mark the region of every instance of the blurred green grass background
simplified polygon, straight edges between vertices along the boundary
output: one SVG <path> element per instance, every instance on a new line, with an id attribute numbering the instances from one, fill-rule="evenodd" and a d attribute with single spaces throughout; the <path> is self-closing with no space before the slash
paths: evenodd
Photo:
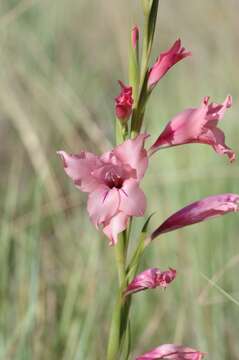
<path id="1" fill-rule="evenodd" d="M 142 25 L 141 1 L 33 0 L 0 0 L 0 158 L 1 164 L 0 191 L 0 359 L 23 360 L 53 360 L 104 359 L 110 319 L 117 279 L 112 248 L 108 247 L 106 239 L 93 228 L 86 213 L 86 196 L 75 189 L 63 172 L 62 165 L 56 155 L 58 149 L 74 152 L 86 149 L 99 153 L 110 148 L 113 141 L 114 115 L 113 100 L 118 92 L 117 79 L 127 80 L 127 56 L 130 27 L 136 23 Z M 171 233 L 154 242 L 147 250 L 142 266 L 175 267 L 179 276 L 166 292 L 150 291 L 136 295 L 132 313 L 134 356 L 163 343 L 183 343 L 209 353 L 208 360 L 239 360 L 239 287 L 238 214 L 232 215 Z M 229 92 L 234 98 L 234 105 L 221 124 L 226 134 L 227 143 L 238 153 L 239 27 L 238 16 L 239 0 L 190 1 L 186 0 L 161 0 L 153 56 L 168 48 L 176 38 L 181 37 L 185 47 L 193 52 L 193 57 L 175 66 L 154 91 L 147 114 L 147 130 L 151 135 L 148 144 L 152 142 L 172 116 L 187 107 L 198 106 L 203 96 L 211 95 L 214 101 L 221 102 Z M 188 145 L 159 153 L 153 158 L 143 186 L 148 195 L 148 213 L 158 210 L 151 223 L 152 229 L 174 211 L 190 202 L 211 194 L 239 191 L 238 179 L 239 175 L 238 162 L 230 165 L 226 158 L 217 156 L 209 147 L 202 145 Z M 137 219 L 134 229 L 135 233 L 142 221 Z M 206 279 L 211 279 L 216 286 Z"/>

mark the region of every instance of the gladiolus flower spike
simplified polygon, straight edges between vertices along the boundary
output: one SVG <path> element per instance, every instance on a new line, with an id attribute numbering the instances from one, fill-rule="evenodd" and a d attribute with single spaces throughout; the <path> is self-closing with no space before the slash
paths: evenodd
<path id="1" fill-rule="evenodd" d="M 128 86 L 119 80 L 120 94 L 115 98 L 114 109 L 117 120 L 115 128 L 116 147 L 100 156 L 84 151 L 74 155 L 63 151 L 57 151 L 63 161 L 65 173 L 73 180 L 76 187 L 83 192 L 88 193 L 87 210 L 92 223 L 108 237 L 110 245 L 117 245 L 118 235 L 124 231 L 121 239 L 115 250 L 115 259 L 118 271 L 119 285 L 113 315 L 107 351 L 107 360 L 114 360 L 120 358 L 122 354 L 130 354 L 130 334 L 129 319 L 131 299 L 132 294 L 145 290 L 159 287 L 165 289 L 176 278 L 176 269 L 170 268 L 165 271 L 155 268 L 149 268 L 136 275 L 146 246 L 159 235 L 231 212 L 239 212 L 239 195 L 230 193 L 210 196 L 190 204 L 169 216 L 166 220 L 149 235 L 147 227 L 150 216 L 141 232 L 133 256 L 128 260 L 128 251 L 131 239 L 130 223 L 133 217 L 140 217 L 144 215 L 147 203 L 145 194 L 140 187 L 140 183 L 144 176 L 147 169 L 150 156 L 161 149 L 191 143 L 209 144 L 217 154 L 226 155 L 232 163 L 235 158 L 235 152 L 225 144 L 225 135 L 218 125 L 219 121 L 223 119 L 225 113 L 232 105 L 232 99 L 230 95 L 221 103 L 209 103 L 209 97 L 204 97 L 199 107 L 185 109 L 170 120 L 149 150 L 145 150 L 145 141 L 149 135 L 140 132 L 143 124 L 148 99 L 152 91 L 157 84 L 176 63 L 191 55 L 181 44 L 180 38 L 166 51 L 160 54 L 153 66 L 149 68 L 150 58 L 155 30 L 159 0 L 144 0 L 144 6 L 145 26 L 142 30 L 143 40 L 140 45 L 139 32 L 137 25 L 131 30 Z M 205 354 L 192 348 L 173 344 L 164 344 L 136 358 L 136 360 L 202 360 Z"/>

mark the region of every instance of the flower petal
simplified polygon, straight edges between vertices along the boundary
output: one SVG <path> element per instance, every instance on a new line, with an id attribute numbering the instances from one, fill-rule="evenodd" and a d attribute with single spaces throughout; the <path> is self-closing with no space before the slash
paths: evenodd
<path id="1" fill-rule="evenodd" d="M 150 154 L 152 154 L 159 149 L 163 147 L 167 147 L 179 145 L 192 142 L 194 140 L 198 139 L 198 135 L 202 133 L 204 124 L 205 125 L 206 122 L 205 118 L 206 114 L 206 109 L 203 107 L 197 108 L 199 109 L 193 108 L 187 109 L 180 113 L 175 116 L 166 126 L 163 131 L 149 150 Z"/>
<path id="2" fill-rule="evenodd" d="M 96 227 L 104 222 L 109 220 L 115 215 L 118 210 L 120 199 L 118 190 L 114 188 L 111 189 L 104 185 L 100 185 L 94 192 L 90 193 L 88 198 L 87 209 L 89 214 L 92 221 Z"/>
<path id="3" fill-rule="evenodd" d="M 231 212 L 235 212 L 239 211 L 239 195 L 235 194 L 228 193 L 206 197 L 187 206 L 178 211 L 165 220 L 151 235 L 152 240 L 161 234 L 169 232 L 179 228 L 194 224 L 199 222 Z"/>
<path id="4" fill-rule="evenodd" d="M 213 147 L 214 150 L 219 154 L 226 154 L 232 162 L 235 158 L 235 154 L 225 143 L 225 137 L 223 132 L 217 127 L 218 121 L 222 119 L 227 109 L 231 107 L 232 103 L 231 96 L 228 96 L 222 104 L 209 103 L 209 97 L 204 98 L 200 107 L 196 108 L 187 109 L 175 116 L 166 126 L 163 131 L 149 150 L 150 155 L 161 148 L 175 146 L 190 143 L 196 143 L 207 144 Z"/>
<path id="5" fill-rule="evenodd" d="M 119 190 L 120 192 L 120 204 L 119 209 L 125 213 L 126 214 L 132 216 L 143 216 L 146 208 L 146 198 L 144 193 L 139 187 L 139 186 L 138 182 L 133 179 L 129 179 L 124 182 L 123 187 Z"/>
<path id="6" fill-rule="evenodd" d="M 87 152 L 82 152 L 78 155 L 68 154 L 63 151 L 56 152 L 59 154 L 63 161 L 65 171 L 68 175 L 80 189 L 81 191 L 88 192 L 94 191 L 98 187 L 100 182 L 95 178 L 91 174 L 92 170 L 100 166 L 101 166 L 101 162 L 99 158 L 95 155 L 91 153 Z"/>
<path id="7" fill-rule="evenodd" d="M 208 130 L 205 134 L 200 137 L 201 142 L 206 143 L 210 145 L 212 145 L 213 149 L 220 155 L 227 155 L 229 159 L 230 162 L 232 162 L 236 159 L 236 155 L 234 151 L 229 147 L 225 144 L 225 136 L 222 130 L 216 127 L 212 130 L 208 129 Z"/>
<path id="8" fill-rule="evenodd" d="M 118 239 L 117 238 L 119 233 L 125 230 L 127 226 L 128 219 L 129 217 L 122 212 L 119 212 L 108 221 L 104 223 L 103 231 L 109 239 L 110 240 L 109 244 L 111 245 L 115 245 L 116 244 Z"/>
<path id="9" fill-rule="evenodd" d="M 179 360 L 202 360 L 205 354 L 201 352 L 191 348 L 178 345 L 170 344 L 164 344 L 154 349 L 147 353 L 136 358 L 136 360 L 158 360 L 162 359 Z"/>
<path id="10" fill-rule="evenodd" d="M 148 136 L 148 135 L 144 133 L 139 135 L 135 138 L 131 140 L 127 140 L 122 144 L 119 145 L 112 151 L 115 156 L 124 164 L 128 164 L 132 168 L 136 170 L 138 180 L 139 180 L 143 177 L 146 170 L 148 166 L 148 157 L 147 152 L 144 148 L 144 144 L 145 140 Z"/>
<path id="11" fill-rule="evenodd" d="M 205 97 L 203 101 L 203 102 L 207 108 L 207 119 L 210 120 L 220 120 L 223 118 L 226 111 L 228 109 L 232 106 L 232 97 L 229 95 L 228 95 L 222 104 L 213 103 L 209 103 L 210 98 L 209 97 Z"/>

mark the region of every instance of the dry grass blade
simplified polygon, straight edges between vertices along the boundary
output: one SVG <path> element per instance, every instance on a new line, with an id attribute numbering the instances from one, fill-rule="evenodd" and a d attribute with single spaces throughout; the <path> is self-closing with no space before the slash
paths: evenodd
<path id="1" fill-rule="evenodd" d="M 225 266 L 216 273 L 213 276 L 211 280 L 214 284 L 215 283 L 226 273 L 226 271 L 234 267 L 235 266 L 239 263 L 239 255 L 237 255 L 233 257 L 225 264 Z M 203 304 L 208 303 L 208 293 L 211 287 L 211 283 L 209 282 L 207 286 L 203 289 L 202 290 L 198 297 L 198 303 L 201 305 L 205 305 Z"/>
<path id="2" fill-rule="evenodd" d="M 44 150 L 42 147 L 41 142 L 33 126 L 29 115 L 26 110 L 22 107 L 21 102 L 19 96 L 14 89 L 9 86 L 8 82 L 3 82 L 2 80 L 1 85 L 0 98 L 1 108 L 6 117 L 10 119 L 19 133 L 19 135 L 27 151 L 32 164 L 35 170 L 37 175 L 42 181 L 45 186 L 47 192 L 50 199 L 54 200 L 60 197 L 60 189 L 57 180 L 52 172 L 50 165 Z"/>
<path id="3" fill-rule="evenodd" d="M 73 113 L 75 120 L 76 118 L 77 123 L 87 135 L 87 136 L 92 143 L 96 145 L 98 149 L 102 152 L 109 150 L 112 146 L 112 144 L 105 135 L 105 133 L 97 123 L 92 118 L 91 114 L 89 110 L 83 103 L 72 87 L 57 68 L 54 68 L 55 75 L 56 77 L 54 90 L 55 102 L 57 102 L 61 108 L 69 112 Z M 40 58 L 40 65 L 46 68 L 51 68 L 52 65 L 50 59 L 46 55 L 35 35 L 29 33 L 27 34 L 28 40 L 28 44 L 36 60 Z M 57 118 L 53 118 L 53 121 L 57 121 Z M 47 90 L 47 84 L 46 84 L 45 90 Z M 64 92 L 60 90 L 64 88 Z"/>
<path id="4" fill-rule="evenodd" d="M 212 287 L 216 289 L 229 300 L 235 304 L 235 305 L 239 306 L 239 301 L 234 298 L 228 293 L 218 285 L 212 280 L 202 273 L 200 273 L 200 274 L 204 279 L 208 281 L 211 286 Z"/>

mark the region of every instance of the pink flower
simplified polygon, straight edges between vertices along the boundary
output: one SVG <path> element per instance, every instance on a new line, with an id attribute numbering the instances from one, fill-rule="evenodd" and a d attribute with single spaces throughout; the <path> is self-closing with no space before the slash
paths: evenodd
<path id="1" fill-rule="evenodd" d="M 156 288 L 157 287 L 165 288 L 175 279 L 176 275 L 176 270 L 171 268 L 169 268 L 169 270 L 163 272 L 162 273 L 160 269 L 154 268 L 150 268 L 152 269 L 148 269 L 141 273 L 136 276 L 128 286 L 125 293 L 126 296 L 130 294 L 138 292 L 143 290 Z"/>
<path id="2" fill-rule="evenodd" d="M 168 70 L 178 62 L 186 57 L 191 55 L 191 52 L 186 52 L 185 48 L 181 47 L 181 41 L 179 38 L 168 51 L 162 52 L 151 69 L 149 70 L 148 79 L 148 88 L 151 90 L 160 80 L 168 71 Z"/>
<path id="3" fill-rule="evenodd" d="M 191 108 L 184 111 L 175 116 L 166 126 L 165 128 L 154 144 L 151 146 L 150 151 L 151 154 L 161 148 L 191 143 L 198 143 L 211 145 L 217 153 L 222 155 L 226 154 L 231 162 L 235 159 L 235 154 L 225 143 L 225 137 L 223 131 L 217 127 L 218 121 L 222 119 L 226 110 L 232 106 L 232 99 L 229 95 L 222 104 L 209 103 L 209 97 L 205 97 L 200 107 L 198 108 Z"/>
<path id="4" fill-rule="evenodd" d="M 231 212 L 235 212 L 239 211 L 239 195 L 235 194 L 229 193 L 225 194 L 210 196 L 195 202 L 183 208 L 172 215 L 163 222 L 151 235 L 151 239 L 153 239 L 160 235 L 160 234 L 169 232 L 179 228 L 194 224 L 199 222 Z"/>
<path id="5" fill-rule="evenodd" d="M 179 360 L 202 360 L 205 354 L 196 350 L 191 348 L 178 345 L 170 344 L 166 344 L 158 347 L 147 353 L 136 358 L 136 360 L 158 360 L 162 359 Z"/>
<path id="6" fill-rule="evenodd" d="M 119 95 L 115 98 L 115 111 L 117 118 L 123 121 L 127 121 L 131 114 L 132 110 L 133 103 L 132 92 L 132 87 L 130 86 L 125 86 L 120 80 L 119 83 L 121 87 L 121 91 Z"/>
<path id="7" fill-rule="evenodd" d="M 139 37 L 139 30 L 138 26 L 135 26 L 132 30 L 131 34 L 132 38 L 132 45 L 134 49 L 135 49 L 138 43 Z"/>
<path id="8" fill-rule="evenodd" d="M 139 187 L 139 182 L 143 177 L 148 165 L 148 158 L 146 150 L 144 148 L 144 144 L 147 134 L 142 134 L 131 140 L 127 140 L 122 144 L 101 156 L 97 156 L 88 152 L 82 152 L 77 155 L 70 155 L 63 151 L 58 152 L 63 161 L 65 170 L 68 176 L 72 178 L 75 184 L 81 191 L 89 193 L 87 208 L 90 217 L 93 223 L 97 227 L 102 226 L 104 232 L 110 240 L 110 244 L 115 244 L 117 241 L 117 235 L 127 227 L 128 218 L 132 216 L 143 216 L 146 208 L 146 199 L 144 193 Z"/>

